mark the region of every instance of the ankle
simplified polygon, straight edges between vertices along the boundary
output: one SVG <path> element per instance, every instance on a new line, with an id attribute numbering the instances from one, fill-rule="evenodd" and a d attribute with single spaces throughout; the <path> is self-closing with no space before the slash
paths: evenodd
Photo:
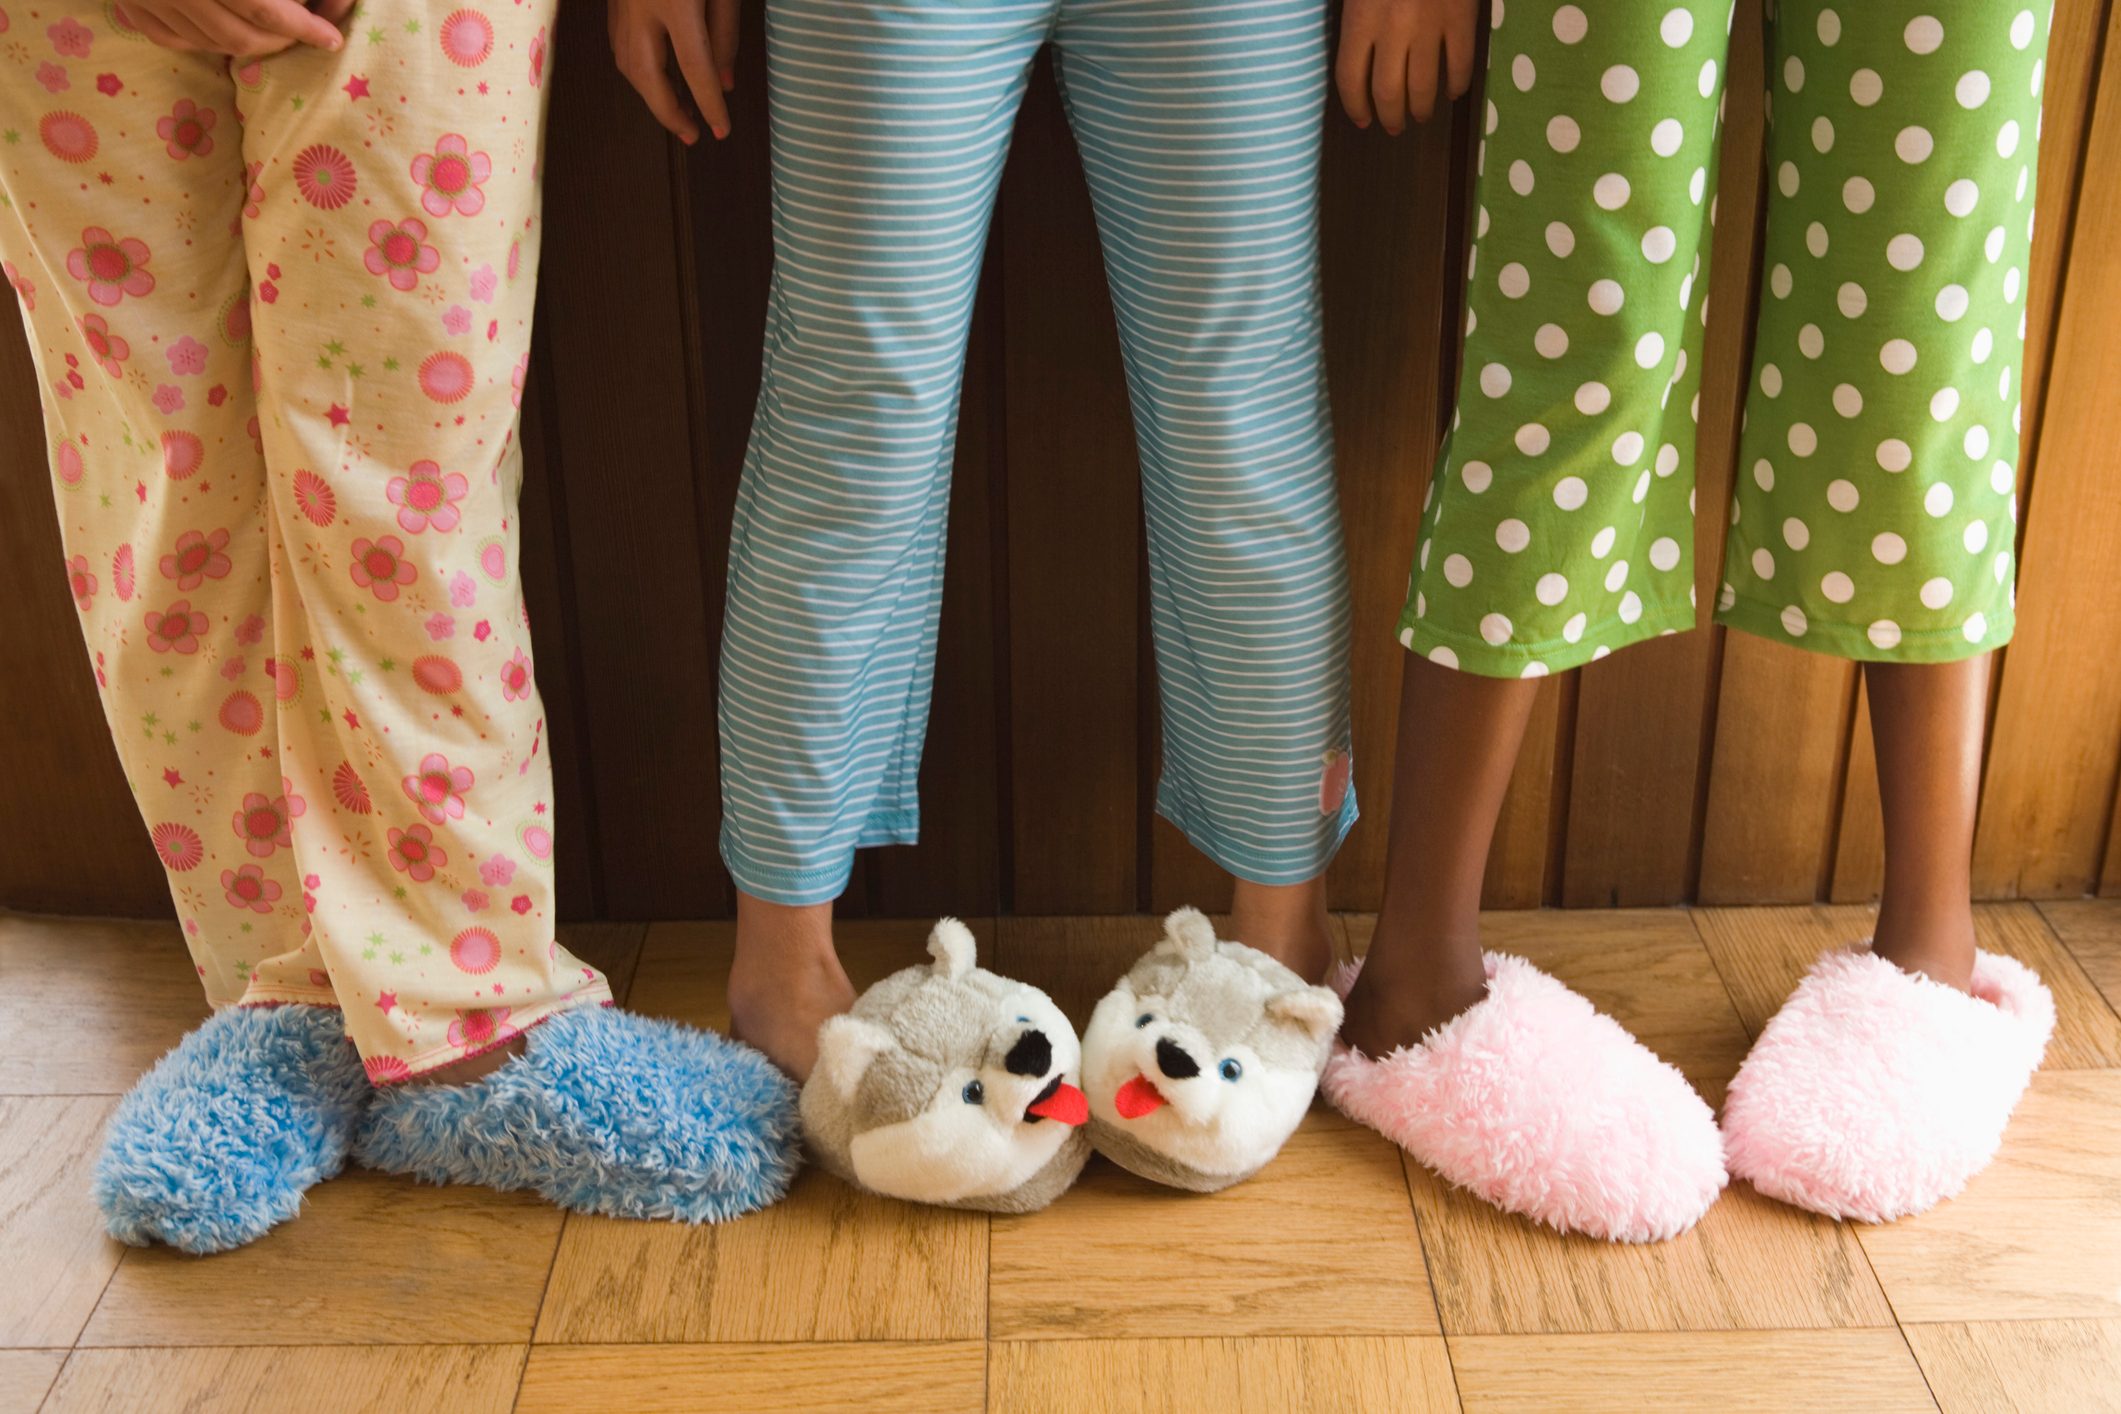
<path id="1" fill-rule="evenodd" d="M 1300 884 L 1283 886 L 1265 885 L 1242 879 L 1235 880 L 1228 932 L 1234 939 L 1276 958 L 1309 982 L 1319 981 L 1333 961 L 1332 924 L 1325 903 L 1326 894 L 1323 877 Z"/>
<path id="2" fill-rule="evenodd" d="M 1881 906 L 1872 942 L 1872 952 L 1903 970 L 1963 991 L 1969 989 L 1978 951 L 1971 904 L 1958 898 L 1943 902 L 1926 899 L 1906 903 L 1890 898 Z"/>
<path id="3" fill-rule="evenodd" d="M 1374 1058 L 1417 1043 L 1483 999 L 1486 993 L 1486 970 L 1476 933 L 1459 936 L 1427 935 L 1417 930 L 1400 931 L 1381 919 L 1362 970 L 1348 996 L 1341 1038 L 1349 1045 Z"/>
<path id="4" fill-rule="evenodd" d="M 839 960 L 832 941 L 830 904 L 796 907 L 773 905 L 740 893 L 735 948 L 727 983 L 731 1034 L 760 1051 L 799 1082 L 807 1077 L 816 1059 L 816 1033 L 825 1020 L 847 1010 L 855 1000 L 855 990 Z"/>

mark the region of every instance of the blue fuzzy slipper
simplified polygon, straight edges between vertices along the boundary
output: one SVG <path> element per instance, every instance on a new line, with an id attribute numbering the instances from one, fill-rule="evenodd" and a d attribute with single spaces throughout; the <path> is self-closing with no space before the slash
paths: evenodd
<path id="1" fill-rule="evenodd" d="M 373 1092 L 336 1009 L 307 1005 L 225 1008 L 187 1036 L 140 1079 L 114 1110 L 92 1178 L 92 1192 L 113 1238 L 140 1247 L 156 1240 L 201 1255 L 245 1245 L 298 1212 L 305 1190 L 343 1168 L 361 1114 Z"/>
<path id="2" fill-rule="evenodd" d="M 533 1190 L 564 1208 L 619 1217 L 717 1221 L 762 1208 L 783 1196 L 800 1162 L 795 1086 L 759 1052 L 717 1034 L 602 1007 L 586 1007 L 551 1017 L 528 1032 L 525 1053 L 474 1084 L 397 1087 L 379 1092 L 357 1141 L 356 1159 L 368 1167 L 434 1182 Z"/>

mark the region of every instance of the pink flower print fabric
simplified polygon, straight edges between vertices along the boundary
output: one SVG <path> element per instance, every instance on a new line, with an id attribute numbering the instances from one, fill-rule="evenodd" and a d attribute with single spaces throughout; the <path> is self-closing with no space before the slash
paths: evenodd
<path id="1" fill-rule="evenodd" d="M 413 0 L 364 0 L 357 39 L 337 55 L 305 47 L 232 66 L 165 52 L 128 29 L 121 6 L 50 0 L 33 16 L 4 0 L 14 19 L 0 43 L 0 133 L 0 274 L 23 307 L 42 389 L 65 573 L 118 747 L 211 1002 L 339 1004 L 374 1081 L 391 1084 L 494 1046 L 560 1009 L 610 1000 L 604 979 L 555 943 L 550 772 L 516 557 L 517 415 L 528 361 L 539 221 L 537 172 L 553 0 L 433 6 Z"/>

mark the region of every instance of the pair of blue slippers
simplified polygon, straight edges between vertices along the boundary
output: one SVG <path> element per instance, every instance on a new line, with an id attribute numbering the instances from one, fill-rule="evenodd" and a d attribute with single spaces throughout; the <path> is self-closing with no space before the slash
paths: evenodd
<path id="1" fill-rule="evenodd" d="M 765 1207 L 783 1196 L 801 1161 L 795 1085 L 757 1051 L 712 1033 L 598 1006 L 562 1013 L 531 1029 L 523 1053 L 481 1080 L 465 1085 L 373 1087 L 333 1008 L 290 1005 L 228 1009 L 216 1014 L 159 1061 L 118 1104 L 92 1181 L 111 1235 L 135 1246 L 157 1241 L 198 1254 L 242 1246 L 298 1212 L 305 1190 L 339 1172 L 348 1161 L 429 1181 L 533 1191 L 570 1210 L 622 1217 L 714 1222 Z"/>

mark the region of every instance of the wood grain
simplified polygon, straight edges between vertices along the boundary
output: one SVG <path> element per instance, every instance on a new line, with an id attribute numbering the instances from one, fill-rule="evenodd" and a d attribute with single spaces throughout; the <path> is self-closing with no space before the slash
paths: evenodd
<path id="1" fill-rule="evenodd" d="M 1695 454 L 1694 582 L 1697 631 L 1642 644 L 1587 667 L 1580 676 L 1561 901 L 1571 907 L 1675 904 L 1691 897 L 1700 856 L 1702 783 L 1724 645 L 1724 631 L 1707 627 L 1721 584 L 1730 491 L 1750 367 L 1763 213 L 1764 59 L 1758 0 L 1746 0 L 1733 15 L 1705 308 L 1711 312 L 1704 348 Z"/>
<path id="2" fill-rule="evenodd" d="M 2121 405 L 2110 398 L 2076 395 L 2048 399 L 2040 411 L 2038 467 L 2022 468 L 2017 627 L 2003 666 L 1974 853 L 1974 887 L 1983 896 L 2067 897 L 2087 892 L 2100 878 L 2121 752 L 2121 655 L 2084 651 L 2084 645 L 2121 642 L 2121 581 L 2110 570 L 2121 558 L 2121 499 L 2111 495 L 2106 471 L 2121 430 Z M 2057 370 L 2121 367 L 2121 263 L 2103 256 L 2073 262 L 2056 317 L 2052 359 Z M 2072 250 L 2110 250 L 2111 234 L 2121 219 L 2121 80 L 2110 67 L 2088 132 Z M 2105 53 L 2121 53 L 2121 8 L 2108 14 Z"/>
<path id="3" fill-rule="evenodd" d="M 2115 1183 L 2116 1155 L 2121 1153 L 2121 1072 L 2042 1072 L 2035 1077 L 2011 1122 L 1998 1157 L 1958 1197 L 1914 1219 L 1858 1230 L 1862 1246 L 1900 1321 L 1908 1322 L 2121 1316 L 2121 1184 Z"/>
<path id="4" fill-rule="evenodd" d="M 1903 1331 L 1944 1414 L 1977 1414 L 2006 1409 L 2018 1414 L 2113 1414 L 2121 1409 L 2121 1320 L 2034 1320 L 1908 1325 Z"/>
<path id="5" fill-rule="evenodd" d="M 1822 953 L 1861 942 L 1869 936 L 1875 911 L 1864 907 L 1810 906 L 1782 909 L 1697 909 L 1696 920 L 1749 1032 L 1757 1034 Z M 2039 973 L 2056 997 L 2059 1021 L 2044 1064 L 2051 1070 L 2101 1068 L 2121 1064 L 2121 1022 L 2082 968 L 2029 904 L 1981 905 L 1975 912 L 1979 946 L 2021 960 Z"/>
<path id="6" fill-rule="evenodd" d="M 2121 901 L 2050 901 L 2039 905 L 2041 915 L 2060 938 L 2113 1008 L 2121 1012 Z"/>
<path id="7" fill-rule="evenodd" d="M 982 1409 L 985 1378 L 983 1347 L 976 1341 L 940 1343 L 741 1344 L 638 1346 L 540 1346 L 533 1350 L 517 1406 L 519 1414 L 620 1407 L 632 1414 L 691 1414 L 697 1411 L 728 1411 L 732 1414 L 814 1414 L 820 1410 L 886 1409 L 914 1414 L 965 1414 Z"/>
<path id="8" fill-rule="evenodd" d="M 1696 896 L 1703 904 L 1810 901 L 1819 895 L 1830 859 L 1856 671 L 1854 664 L 1740 632 L 1726 636 L 1718 694 L 1717 720 Z"/>
<path id="9" fill-rule="evenodd" d="M 1859 672 L 1855 714 L 1850 736 L 1829 898 L 1836 903 L 1873 903 L 1880 897 L 1884 875 L 1884 838 L 1880 787 L 1866 681 Z"/>
<path id="10" fill-rule="evenodd" d="M 79 1341 L 82 1347 L 262 1345 L 373 1345 L 528 1341 L 560 1232 L 562 1212 L 534 1195 L 460 1186 L 436 1187 L 353 1169 L 309 1191 L 301 1215 L 246 1247 L 201 1259 L 162 1246 L 127 1249 Z"/>
<path id="11" fill-rule="evenodd" d="M 88 1193 L 89 1177 L 112 1102 L 101 1097 L 0 1097 L 0 1270 L 9 1276 L 0 1286 L 0 1347 L 70 1346 L 81 1332 L 123 1250 L 108 1237 Z"/>
<path id="12" fill-rule="evenodd" d="M 1039 60 L 1002 183 L 998 228 L 1007 324 L 1003 393 L 1008 407 L 1006 453 L 1011 788 L 1015 909 L 1025 912 L 1121 912 L 1138 907 L 1141 755 L 1150 750 L 1139 729 L 1144 645 L 1139 564 L 1143 544 L 1137 459 L 1112 307 L 1104 279 L 1086 185 L 1062 114 L 1049 59 Z"/>
<path id="13" fill-rule="evenodd" d="M 1815 1408 L 1874 1411 L 1927 1411 L 1934 1408 L 1920 1372 L 1898 1331 L 1782 1331 L 1683 1336 L 1644 1334 L 1523 1338 L 1453 1337 L 1449 1345 L 1464 1408 L 1469 1414 L 1566 1409 L 1576 1414 L 1633 1414 L 1648 1409 L 1718 1414 Z"/>
<path id="14" fill-rule="evenodd" d="M 67 1358 L 66 1350 L 50 1349 L 0 1349 L 0 1414 L 34 1414 L 42 1405 L 51 1386 Z"/>
<path id="15" fill-rule="evenodd" d="M 594 7 L 568 7 L 558 18 L 554 49 L 589 59 L 557 70 L 548 138 L 544 265 L 532 375 L 539 378 L 546 454 L 572 473 L 563 531 L 581 630 L 574 647 L 592 745 L 590 760 L 607 916 L 630 920 L 726 913 L 731 898 L 713 853 L 720 819 L 711 650 L 715 628 L 697 508 L 688 376 L 690 255 L 677 247 L 677 216 L 686 197 L 669 161 L 670 144 L 613 66 L 591 58 L 607 51 L 602 15 Z M 609 259 L 612 231 L 627 232 L 624 259 Z M 674 861 L 673 840 L 692 856 Z"/>
<path id="16" fill-rule="evenodd" d="M 146 1392 L 152 1391 L 152 1407 L 208 1414 L 224 1411 L 300 1411 L 304 1414 L 395 1414 L 399 1411 L 448 1409 L 453 1414 L 503 1414 L 511 1407 L 526 1356 L 523 1347 L 504 1345 L 413 1345 L 371 1347 L 124 1349 L 77 1351 L 70 1359 L 44 1407 L 45 1414 L 71 1414 L 75 1411 L 141 1409 Z"/>
<path id="17" fill-rule="evenodd" d="M 129 1088 L 138 1075 L 209 1013 L 176 923 L 44 918 L 0 913 L 0 1031 L 0 1094 L 117 1094 Z"/>
<path id="18" fill-rule="evenodd" d="M 761 1213 L 727 1224 L 697 1226 L 629 1222 L 570 1215 L 552 1267 L 536 1337 L 549 1343 L 976 1339 L 984 1332 L 987 1219 L 982 1215 L 906 1204 L 860 1192 L 819 1171 L 803 1174 L 786 1200 Z M 733 941 L 732 924 L 657 924 L 651 931 L 634 986 L 633 1008 L 643 1013 L 716 1028 L 727 1025 L 725 982 Z M 853 921 L 836 927 L 839 951 L 857 987 L 864 987 L 897 968 L 925 960 L 926 923 Z M 992 952 L 990 923 L 974 921 L 984 955 Z"/>
<path id="19" fill-rule="evenodd" d="M 1017 1414 L 1070 1414 L 1085 1409 L 1165 1414 L 1212 1410 L 1222 1414 L 1280 1414 L 1284 1411 L 1384 1412 L 1455 1411 L 1458 1407 L 1444 1341 L 1434 1337 L 1341 1338 L 1012 1341 L 995 1343 L 989 1358 L 989 1409 Z"/>
<path id="20" fill-rule="evenodd" d="M 0 739 L 0 830 L 0 904 L 20 908 L 170 917 L 173 912 L 167 882 L 130 795 L 105 720 L 76 609 L 60 569 L 64 563 L 40 408 L 40 389 L 15 299 L 0 299 L 0 484 L 0 647 L 0 719 L 8 725 Z"/>
<path id="21" fill-rule="evenodd" d="M 1354 785 L 1363 815 L 1328 873 L 1334 907 L 1375 909 L 1380 901 L 1403 651 L 1395 637 L 1423 502 L 1444 419 L 1458 332 L 1456 258 L 1445 255 L 1458 236 L 1445 212 L 1457 213 L 1464 199 L 1451 191 L 1454 155 L 1472 130 L 1467 115 L 1479 112 L 1477 95 L 1453 107 L 1449 119 L 1420 126 L 1394 140 L 1378 130 L 1358 131 L 1333 107 L 1327 115 L 1322 167 L 1322 249 L 1327 363 L 1335 416 L 1336 450 L 1352 597 L 1352 725 Z"/>

